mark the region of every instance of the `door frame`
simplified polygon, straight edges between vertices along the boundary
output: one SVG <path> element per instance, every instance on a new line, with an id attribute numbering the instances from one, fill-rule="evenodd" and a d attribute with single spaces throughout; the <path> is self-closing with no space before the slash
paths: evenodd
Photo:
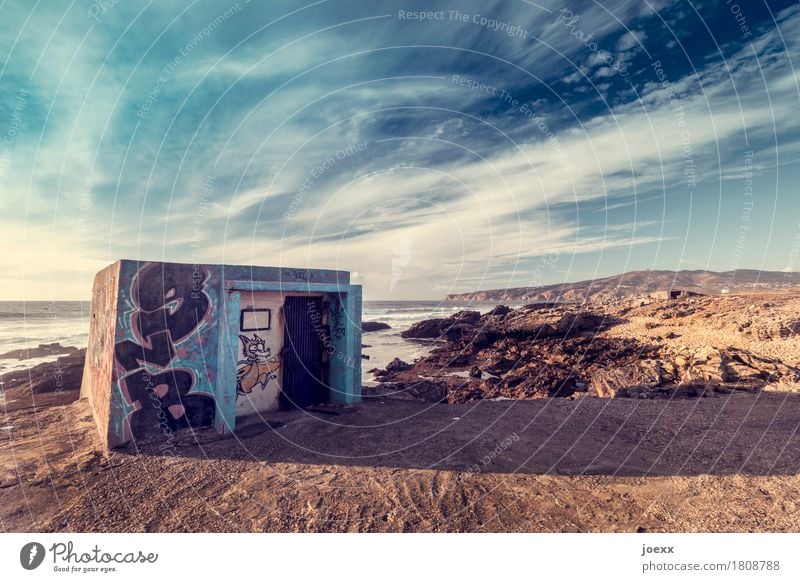
<path id="1" fill-rule="evenodd" d="M 215 395 L 217 407 L 215 418 L 215 427 L 218 432 L 234 432 L 236 423 L 236 365 L 238 353 L 241 293 L 268 291 L 291 295 L 326 294 L 329 302 L 329 318 L 334 317 L 339 324 L 331 332 L 332 353 L 329 353 L 328 395 L 330 403 L 349 404 L 360 402 L 361 398 L 361 286 L 323 283 L 274 281 L 231 280 L 223 282 L 219 331 L 220 335 L 216 369 Z"/>

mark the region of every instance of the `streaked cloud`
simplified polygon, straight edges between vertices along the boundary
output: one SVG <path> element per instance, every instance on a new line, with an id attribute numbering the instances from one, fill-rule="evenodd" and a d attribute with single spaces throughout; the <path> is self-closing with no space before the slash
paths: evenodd
<path id="1" fill-rule="evenodd" d="M 564 278 L 564 271 L 609 273 L 629 268 L 695 263 L 725 269 L 731 254 L 728 240 L 739 227 L 744 151 L 753 151 L 758 197 L 745 259 L 755 267 L 782 269 L 788 260 L 779 250 L 795 238 L 800 204 L 791 192 L 800 168 L 788 162 L 800 155 L 799 80 L 791 64 L 799 62 L 800 9 L 790 2 L 775 2 L 771 12 L 747 5 L 753 34 L 745 40 L 722 2 L 704 4 L 696 13 L 669 2 L 541 2 L 542 9 L 524 2 L 461 3 L 458 10 L 468 18 L 421 22 L 398 18 L 398 4 L 327 1 L 305 5 L 195 2 L 188 7 L 124 2 L 93 18 L 82 5 L 56 9 L 6 1 L 0 22 L 2 136 L 14 116 L 20 91 L 26 91 L 17 131 L 2 168 L 2 244 L 19 250 L 1 257 L 3 298 L 71 298 L 87 295 L 93 270 L 120 257 L 183 261 L 279 263 L 357 270 L 369 297 L 439 297 L 443 291 L 527 284 L 537 257 L 557 253 L 561 264 L 548 276 Z M 514 25 L 527 35 L 503 34 Z M 624 63 L 626 75 L 608 62 Z"/>

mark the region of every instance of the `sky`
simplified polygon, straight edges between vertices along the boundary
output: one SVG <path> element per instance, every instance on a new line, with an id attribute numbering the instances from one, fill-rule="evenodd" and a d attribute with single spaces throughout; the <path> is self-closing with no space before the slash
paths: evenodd
<path id="1" fill-rule="evenodd" d="M 0 300 L 66 300 L 90 298 L 93 274 L 117 259 L 348 269 L 368 299 L 437 299 L 448 293 L 575 281 L 641 269 L 800 270 L 800 78 L 800 4 L 791 1 L 731 0 L 356 2 L 333 0 L 310 2 L 142 2 L 122 0 L 60 2 L 5 0 L 0 11 Z"/>

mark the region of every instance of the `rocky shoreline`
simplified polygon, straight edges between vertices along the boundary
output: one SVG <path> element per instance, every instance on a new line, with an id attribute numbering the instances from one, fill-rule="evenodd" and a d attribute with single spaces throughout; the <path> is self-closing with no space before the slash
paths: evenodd
<path id="1" fill-rule="evenodd" d="M 401 334 L 404 338 L 434 346 L 428 354 L 412 364 L 396 359 L 385 368 L 371 370 L 379 384 L 379 394 L 432 402 L 463 403 L 477 400 L 599 397 L 604 398 L 678 398 L 721 395 L 736 391 L 800 391 L 800 296 L 790 294 L 685 297 L 677 300 L 660 300 L 647 296 L 600 302 L 531 304 L 515 309 L 500 305 L 483 314 L 466 309 L 449 317 L 419 321 Z M 49 344 L 11 356 L 29 359 L 47 353 L 65 354 L 54 361 L 0 375 L 0 389 L 17 399 L 35 394 L 79 389 L 86 349 Z M 374 394 L 374 388 L 365 387 L 365 397 Z"/>
<path id="2" fill-rule="evenodd" d="M 64 346 L 57 342 L 46 344 L 40 344 L 34 348 L 26 348 L 14 350 L 0 354 L 0 359 L 10 359 L 25 360 L 43 357 L 54 356 L 59 356 L 76 355 L 86 350 L 73 346 Z"/>
<path id="3" fill-rule="evenodd" d="M 54 361 L 41 363 L 24 370 L 16 370 L 0 375 L 0 392 L 6 405 L 5 410 L 14 409 L 30 405 L 35 402 L 46 402 L 50 404 L 64 404 L 77 399 L 81 384 L 86 353 L 86 349 L 56 344 L 51 345 L 59 347 L 54 353 L 65 354 Z M 46 400 L 41 398 L 47 394 Z M 36 355 L 26 359 L 41 356 Z"/>
<path id="4" fill-rule="evenodd" d="M 482 315 L 475 311 L 462 311 L 449 317 L 419 322 L 403 333 L 404 338 L 439 342 L 437 347 L 426 357 L 414 363 L 395 361 L 382 370 L 372 370 L 384 390 L 394 391 L 397 396 L 437 402 L 460 403 L 486 399 L 518 399 L 598 397 L 679 398 L 720 395 L 736 391 L 797 391 L 800 387 L 800 297 L 793 294 L 758 295 L 684 297 L 676 300 L 659 300 L 648 296 L 582 304 L 542 303 L 511 309 L 502 305 Z"/>
<path id="5" fill-rule="evenodd" d="M 335 422 L 321 408 L 278 412 L 222 436 L 212 428 L 180 432 L 170 455 L 145 443 L 104 453 L 87 400 L 78 397 L 85 351 L 2 377 L 5 415 L 0 437 L 0 520 L 8 531 L 72 532 L 187 531 L 358 531 L 381 532 L 420 531 L 797 531 L 800 510 L 794 500 L 800 487 L 800 437 L 796 429 L 800 395 L 764 392 L 795 389 L 800 340 L 794 320 L 800 306 L 793 298 L 696 298 L 671 302 L 645 300 L 577 305 L 542 304 L 516 309 L 498 307 L 483 315 L 470 311 L 433 321 L 420 322 L 404 335 L 435 346 L 430 354 L 411 364 L 396 360 L 379 373 L 384 381 L 375 389 L 365 388 L 363 404 L 338 411 Z"/>

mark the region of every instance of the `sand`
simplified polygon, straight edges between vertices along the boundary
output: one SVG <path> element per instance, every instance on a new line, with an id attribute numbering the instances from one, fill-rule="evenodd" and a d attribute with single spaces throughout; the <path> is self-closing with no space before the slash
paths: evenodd
<path id="1" fill-rule="evenodd" d="M 549 400 L 448 405 L 373 397 L 356 409 L 339 409 L 337 414 L 283 412 L 244 424 L 236 435 L 222 437 L 211 430 L 183 432 L 168 450 L 155 441 L 106 455 L 100 452 L 99 441 L 86 401 L 77 400 L 77 390 L 37 395 L 32 403 L 17 395 L 2 423 L 14 429 L 0 431 L 0 527 L 4 531 L 191 531 L 284 532 L 317 531 L 414 532 L 557 531 L 800 531 L 800 514 L 794 500 L 798 498 L 800 457 L 797 434 L 800 400 L 789 394 L 738 395 L 669 402 L 622 399 Z"/>

